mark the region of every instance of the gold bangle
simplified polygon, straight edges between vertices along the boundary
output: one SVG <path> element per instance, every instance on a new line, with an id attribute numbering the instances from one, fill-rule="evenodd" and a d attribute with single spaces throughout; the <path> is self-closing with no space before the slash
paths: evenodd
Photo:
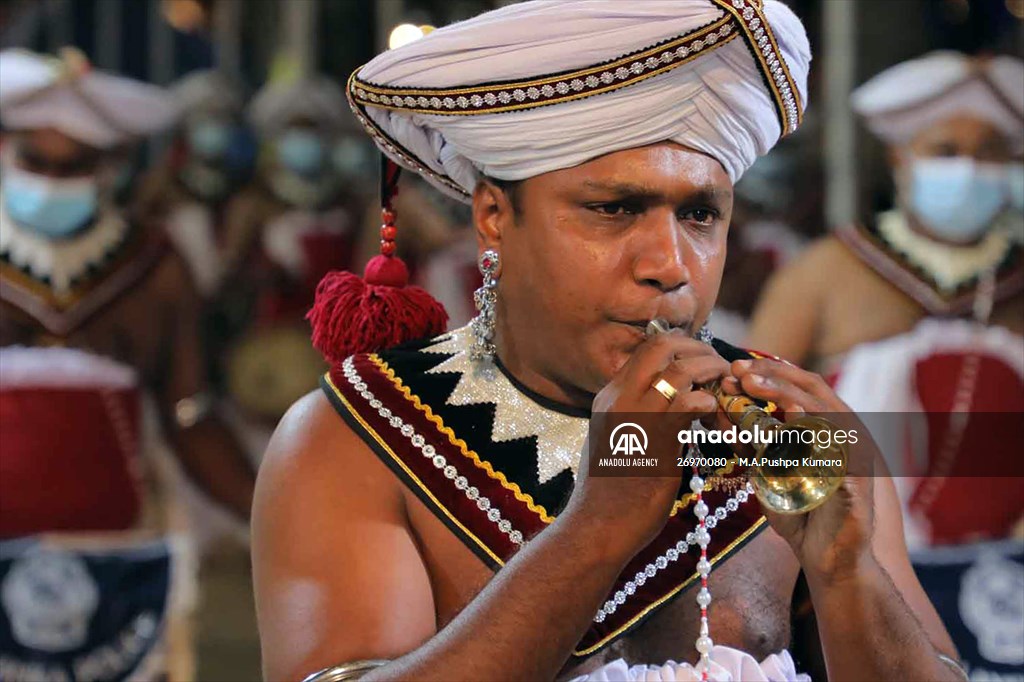
<path id="1" fill-rule="evenodd" d="M 356 680 L 362 677 L 367 673 L 391 661 L 378 659 L 356 661 L 333 666 L 307 676 L 302 682 L 346 682 L 350 680 Z"/>

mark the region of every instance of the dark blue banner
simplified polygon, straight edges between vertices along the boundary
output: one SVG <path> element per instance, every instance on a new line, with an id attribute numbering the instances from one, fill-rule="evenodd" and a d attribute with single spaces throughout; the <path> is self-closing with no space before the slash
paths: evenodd
<path id="1" fill-rule="evenodd" d="M 1024 544 L 1018 540 L 916 551 L 912 553 L 912 562 L 922 584 L 950 633 L 972 680 L 980 682 L 1024 681 Z"/>
<path id="2" fill-rule="evenodd" d="M 0 682 L 112 682 L 124 680 L 146 662 L 147 668 L 163 636 L 171 591 L 172 561 L 170 547 L 164 541 L 111 549 L 70 549 L 32 539 L 0 541 Z"/>

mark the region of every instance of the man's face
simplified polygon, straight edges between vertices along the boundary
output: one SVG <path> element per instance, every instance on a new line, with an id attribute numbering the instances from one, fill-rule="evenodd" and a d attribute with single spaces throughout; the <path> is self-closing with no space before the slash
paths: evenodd
<path id="1" fill-rule="evenodd" d="M 16 138 L 14 163 L 19 167 L 36 174 L 59 178 L 75 178 L 96 174 L 103 156 L 99 150 L 81 143 L 54 129 L 40 129 L 21 133 Z"/>
<path id="2" fill-rule="evenodd" d="M 968 157 L 980 162 L 993 163 L 1008 163 L 1011 159 L 1012 150 L 1010 142 L 1002 131 L 991 123 L 970 115 L 964 114 L 950 117 L 919 132 L 903 150 L 896 160 L 897 165 L 902 165 L 908 157 L 927 158 Z"/>
<path id="3" fill-rule="evenodd" d="M 657 316 L 692 333 L 706 320 L 720 286 L 732 202 L 732 182 L 715 159 L 673 143 L 663 143 L 609 154 L 574 168 L 552 172 L 523 181 L 515 191 L 518 211 L 497 219 L 500 233 L 491 238 L 481 229 L 484 246 L 498 249 L 502 262 L 498 292 L 498 347 L 524 365 L 574 392 L 597 393 L 621 367 L 644 337 L 644 326 Z"/>

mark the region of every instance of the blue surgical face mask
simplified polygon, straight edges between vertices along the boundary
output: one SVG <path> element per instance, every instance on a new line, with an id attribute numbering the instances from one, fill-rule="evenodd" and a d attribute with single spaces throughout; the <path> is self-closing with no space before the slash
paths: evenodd
<path id="1" fill-rule="evenodd" d="M 1009 188 L 1009 197 L 1010 205 L 1018 211 L 1024 211 L 1024 163 L 1018 163 L 1014 164 L 1009 164 L 1006 171 L 1007 181 Z"/>
<path id="2" fill-rule="evenodd" d="M 979 163 L 968 157 L 926 158 L 912 160 L 906 198 L 909 209 L 927 229 L 941 239 L 959 243 L 969 243 L 977 240 L 989 229 L 994 219 L 1007 204 L 1007 190 L 1004 170 L 999 165 Z"/>
<path id="3" fill-rule="evenodd" d="M 364 142 L 351 139 L 344 139 L 336 144 L 332 153 L 332 161 L 336 170 L 346 177 L 360 177 L 373 173 L 374 156 L 372 152 L 372 147 L 368 147 Z"/>
<path id="4" fill-rule="evenodd" d="M 279 160 L 288 169 L 303 175 L 313 175 L 322 168 L 325 155 L 324 143 L 320 136 L 310 131 L 299 129 L 293 129 L 286 132 L 278 139 L 276 147 Z"/>
<path id="5" fill-rule="evenodd" d="M 204 121 L 195 124 L 188 129 L 187 136 L 190 149 L 200 156 L 207 159 L 218 159 L 224 156 L 231 144 L 232 140 L 233 130 L 231 126 L 217 121 Z"/>
<path id="6" fill-rule="evenodd" d="M 3 189 L 4 207 L 9 217 L 17 223 L 46 237 L 56 239 L 70 236 L 87 226 L 98 209 L 98 183 L 94 177 L 66 179 L 53 178 L 28 172 L 19 168 L 8 166 L 3 169 Z"/>

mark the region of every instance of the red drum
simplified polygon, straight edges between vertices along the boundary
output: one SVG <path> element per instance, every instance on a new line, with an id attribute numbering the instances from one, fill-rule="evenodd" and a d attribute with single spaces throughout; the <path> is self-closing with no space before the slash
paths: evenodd
<path id="1" fill-rule="evenodd" d="M 139 469 L 140 393 L 134 371 L 117 363 L 77 350 L 58 348 L 7 348 L 0 351 L 0 537 L 5 538 L 55 531 L 92 531 L 129 529 L 137 523 L 142 503 L 142 487 Z"/>
<path id="2" fill-rule="evenodd" d="M 928 319 L 906 334 L 856 347 L 843 360 L 836 383 L 837 394 L 860 414 L 883 452 L 900 492 L 910 548 L 1005 538 L 1024 515 L 1024 462 L 1019 455 L 1024 436 L 1024 339 L 1000 327 L 984 327 L 967 321 Z"/>

